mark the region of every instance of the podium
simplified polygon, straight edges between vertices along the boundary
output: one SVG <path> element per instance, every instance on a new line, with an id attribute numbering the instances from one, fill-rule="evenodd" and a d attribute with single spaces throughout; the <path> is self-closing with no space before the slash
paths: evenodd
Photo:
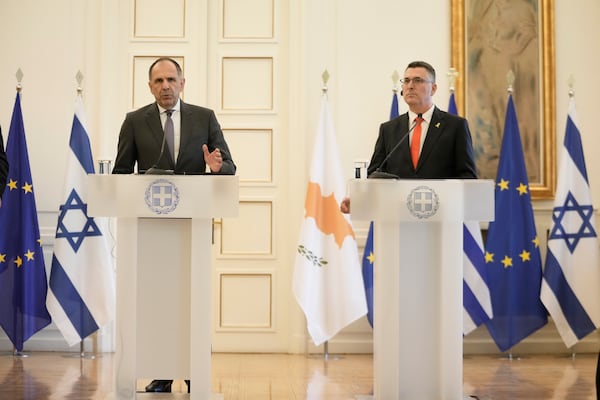
<path id="1" fill-rule="evenodd" d="M 191 400 L 205 400 L 219 397 L 211 393 L 211 310 L 212 270 L 211 265 L 212 217 L 237 217 L 239 198 L 238 177 L 222 175 L 88 175 L 89 200 L 88 211 L 89 216 L 117 217 L 117 289 L 115 379 L 117 399 L 136 399 L 136 379 L 191 379 Z"/>
<path id="2" fill-rule="evenodd" d="M 349 181 L 352 220 L 374 220 L 374 396 L 375 400 L 454 400 L 463 399 L 462 386 L 462 333 L 463 221 L 490 221 L 494 219 L 494 182 L 490 180 L 402 180 L 371 179 Z"/>

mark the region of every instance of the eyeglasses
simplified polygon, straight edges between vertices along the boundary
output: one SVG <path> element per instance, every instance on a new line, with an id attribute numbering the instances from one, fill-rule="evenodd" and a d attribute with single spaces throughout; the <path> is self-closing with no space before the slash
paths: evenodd
<path id="1" fill-rule="evenodd" d="M 417 77 L 413 78 L 404 78 L 400 80 L 400 83 L 403 85 L 407 85 L 411 83 L 411 82 L 415 84 L 416 85 L 418 85 L 426 83 L 433 83 L 433 81 L 424 79 L 420 77 Z"/>

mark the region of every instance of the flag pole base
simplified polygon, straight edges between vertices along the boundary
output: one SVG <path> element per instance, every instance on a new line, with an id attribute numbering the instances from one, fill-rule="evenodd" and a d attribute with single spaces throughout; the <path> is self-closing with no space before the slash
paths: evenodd
<path id="1" fill-rule="evenodd" d="M 13 357 L 20 358 L 25 358 L 29 357 L 29 354 L 27 354 L 22 351 L 17 351 L 15 348 L 13 351 Z"/>
<path id="2" fill-rule="evenodd" d="M 95 359 L 96 355 L 92 353 L 86 353 L 84 349 L 84 342 L 82 339 L 80 342 L 80 348 L 79 353 L 71 353 L 65 356 L 67 358 L 71 358 L 90 359 Z"/>
<path id="3" fill-rule="evenodd" d="M 329 354 L 329 350 L 328 341 L 325 341 L 323 345 L 324 345 L 324 350 L 322 356 L 321 355 L 313 354 L 315 355 L 310 355 L 309 358 L 319 358 L 323 357 L 324 361 L 335 360 L 343 359 L 345 357 L 338 355 L 333 355 Z"/>

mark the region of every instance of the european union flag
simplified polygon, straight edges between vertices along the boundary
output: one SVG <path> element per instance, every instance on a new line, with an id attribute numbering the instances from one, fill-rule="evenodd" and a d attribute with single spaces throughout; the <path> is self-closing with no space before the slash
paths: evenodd
<path id="1" fill-rule="evenodd" d="M 373 287 L 374 283 L 373 279 L 374 256 L 373 239 L 373 221 L 370 221 L 369 229 L 365 245 L 362 262 L 362 268 L 363 280 L 367 304 L 367 317 L 369 324 L 373 327 L 374 320 L 373 319 Z"/>
<path id="2" fill-rule="evenodd" d="M 534 219 L 529 186 L 518 124 L 512 96 L 509 95 L 503 137 L 496 180 L 495 197 L 495 220 L 489 225 L 485 257 L 488 268 L 488 280 L 492 302 L 493 318 L 485 324 L 501 352 L 506 351 L 547 323 L 547 313 L 540 299 L 542 272 L 539 245 Z"/>
<path id="3" fill-rule="evenodd" d="M 454 115 L 458 115 L 458 111 L 455 99 L 455 95 L 454 92 L 452 92 L 449 99 L 448 112 L 449 113 Z"/>
<path id="4" fill-rule="evenodd" d="M 6 152 L 10 168 L 7 185 L 0 210 L 0 290 L 2 297 L 0 304 L 0 324 L 18 352 L 22 351 L 24 342 L 37 332 L 50 324 L 51 318 L 46 307 L 47 284 L 45 267 L 39 231 L 36 208 L 20 102 L 20 93 L 17 93 L 8 136 Z"/>

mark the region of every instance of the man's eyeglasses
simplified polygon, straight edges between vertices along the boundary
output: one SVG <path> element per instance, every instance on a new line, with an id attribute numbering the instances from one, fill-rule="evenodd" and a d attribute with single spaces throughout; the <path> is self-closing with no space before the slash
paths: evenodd
<path id="1" fill-rule="evenodd" d="M 416 85 L 418 85 L 426 83 L 433 83 L 433 81 L 424 79 L 420 77 L 417 77 L 413 78 L 404 78 L 400 80 L 400 83 L 403 85 L 407 85 L 411 83 L 411 82 L 415 84 Z"/>

